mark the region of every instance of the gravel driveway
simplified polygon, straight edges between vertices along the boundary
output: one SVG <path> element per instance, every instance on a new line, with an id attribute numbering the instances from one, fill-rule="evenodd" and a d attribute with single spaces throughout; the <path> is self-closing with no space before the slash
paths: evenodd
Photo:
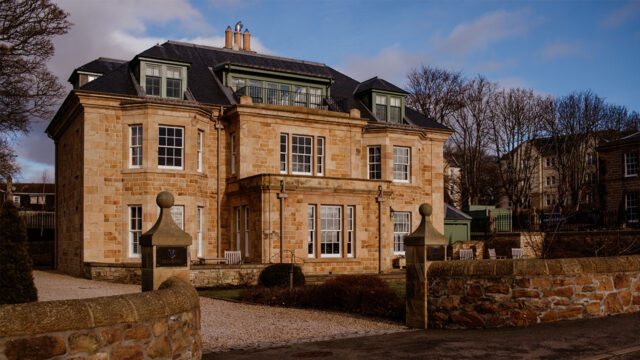
<path id="1" fill-rule="evenodd" d="M 336 313 L 312 310 L 292 309 L 238 303 L 201 297 L 201 330 L 204 352 L 215 352 L 236 349 L 265 348 L 302 342 L 327 340 L 404 331 L 406 327 L 396 324 L 369 320 Z M 51 272 L 34 271 L 34 276 L 40 302 L 41 301 L 96 297 L 139 292 L 141 286 L 109 283 L 76 278 Z"/>

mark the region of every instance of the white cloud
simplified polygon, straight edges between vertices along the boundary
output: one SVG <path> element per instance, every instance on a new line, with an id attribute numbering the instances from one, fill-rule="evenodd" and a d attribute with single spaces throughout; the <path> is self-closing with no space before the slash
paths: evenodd
<path id="1" fill-rule="evenodd" d="M 433 63 L 435 59 L 432 55 L 424 53 L 414 53 L 403 51 L 399 46 L 395 46 L 384 48 L 375 57 L 365 57 L 358 55 L 352 55 L 345 58 L 342 66 L 336 66 L 338 70 L 359 81 L 363 81 L 375 76 L 382 78 L 400 87 L 405 85 L 407 72 L 423 63 Z"/>
<path id="2" fill-rule="evenodd" d="M 601 20 L 600 25 L 606 27 L 617 27 L 621 26 L 634 19 L 640 17 L 640 1 L 634 0 L 629 0 L 625 5 L 618 8 L 614 10 L 609 13 Z"/>
<path id="3" fill-rule="evenodd" d="M 547 61 L 552 60 L 563 57 L 573 56 L 580 55 L 584 54 L 584 48 L 581 44 L 573 42 L 557 42 L 548 44 L 542 49 L 541 54 L 542 58 Z"/>
<path id="4" fill-rule="evenodd" d="M 504 70 L 511 68 L 515 66 L 515 61 L 513 60 L 495 61 L 497 60 L 490 60 L 488 61 L 481 62 L 474 66 L 473 69 L 475 72 L 484 73 L 492 72 L 496 72 Z"/>
<path id="5" fill-rule="evenodd" d="M 496 82 L 500 88 L 508 89 L 513 88 L 529 88 L 526 83 L 525 80 L 519 77 L 506 77 L 508 78 L 503 78 L 496 81 Z"/>
<path id="6" fill-rule="evenodd" d="M 446 38 L 441 40 L 435 39 L 436 45 L 441 51 L 458 56 L 464 56 L 470 53 L 487 49 L 490 45 L 503 40 L 518 37 L 527 33 L 531 28 L 540 23 L 541 19 L 528 9 L 521 9 L 514 11 L 509 11 L 503 10 L 487 13 L 473 21 L 457 25 Z"/>

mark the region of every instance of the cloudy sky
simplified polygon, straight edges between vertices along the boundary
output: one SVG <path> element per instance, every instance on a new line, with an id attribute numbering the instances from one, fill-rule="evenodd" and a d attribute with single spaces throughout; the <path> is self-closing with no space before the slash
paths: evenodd
<path id="1" fill-rule="evenodd" d="M 640 112 L 640 0 L 622 1 L 508 1 L 361 1 L 321 0 L 291 1 L 229 0 L 57 0 L 58 5 L 67 11 L 74 26 L 68 34 L 55 39 L 56 53 L 48 66 L 65 83 L 73 69 L 100 56 L 127 59 L 155 44 L 171 39 L 222 47 L 224 29 L 241 19 L 252 34 L 252 47 L 259 52 L 321 62 L 338 69 L 358 80 L 378 75 L 403 87 L 408 70 L 424 63 L 462 71 L 469 77 L 479 73 L 507 87 L 527 87 L 541 93 L 563 95 L 575 90 L 590 89 L 610 101 Z M 54 144 L 44 133 L 48 121 L 33 124 L 31 134 L 16 139 L 16 150 L 22 172 L 17 181 L 38 181 L 46 171 L 53 180 Z"/>

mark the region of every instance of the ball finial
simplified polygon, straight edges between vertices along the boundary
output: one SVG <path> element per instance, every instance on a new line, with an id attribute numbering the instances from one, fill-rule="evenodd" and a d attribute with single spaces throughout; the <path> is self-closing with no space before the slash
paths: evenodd
<path id="1" fill-rule="evenodd" d="M 427 203 L 420 204 L 419 211 L 422 216 L 430 216 L 432 213 L 432 207 L 431 205 Z"/>
<path id="2" fill-rule="evenodd" d="M 171 193 L 166 191 L 163 191 L 158 194 L 156 201 L 157 205 L 161 208 L 170 208 L 173 206 L 174 202 L 174 198 L 172 194 Z"/>

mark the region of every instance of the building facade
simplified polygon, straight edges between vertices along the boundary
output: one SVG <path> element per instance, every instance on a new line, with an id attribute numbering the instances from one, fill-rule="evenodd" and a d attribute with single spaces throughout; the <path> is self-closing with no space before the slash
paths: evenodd
<path id="1" fill-rule="evenodd" d="M 630 135 L 614 141 L 603 142 L 598 148 L 600 163 L 600 185 L 599 194 L 602 207 L 608 214 L 616 214 L 607 220 L 610 224 L 617 221 L 618 225 L 638 226 L 640 219 L 640 178 L 639 174 L 640 152 L 640 131 Z"/>
<path id="2" fill-rule="evenodd" d="M 75 85 L 46 131 L 55 142 L 57 199 L 56 258 L 59 270 L 81 276 L 92 263 L 140 263 L 139 236 L 153 225 L 159 213 L 154 197 L 161 191 L 172 192 L 176 200 L 171 212 L 178 225 L 192 235 L 191 260 L 222 257 L 226 250 L 241 251 L 244 262 L 263 263 L 295 260 L 306 273 L 357 273 L 387 271 L 404 251 L 403 238 L 419 225 L 418 205 L 425 202 L 433 203 L 432 219 L 437 229 L 443 233 L 443 145 L 452 131 L 404 106 L 405 91 L 377 77 L 361 83 L 323 64 L 258 54 L 250 49 L 250 33 L 227 29 L 224 49 L 169 41 L 146 50 L 128 62 L 102 58 L 78 68 L 70 78 Z M 81 75 L 89 73 L 96 77 L 82 85 Z"/>

